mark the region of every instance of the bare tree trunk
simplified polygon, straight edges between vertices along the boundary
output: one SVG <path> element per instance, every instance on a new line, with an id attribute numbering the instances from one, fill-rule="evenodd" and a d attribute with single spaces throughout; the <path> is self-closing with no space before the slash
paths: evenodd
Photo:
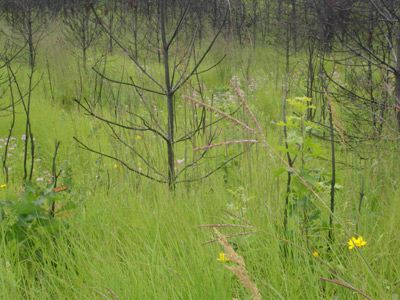
<path id="1" fill-rule="evenodd" d="M 286 61 L 286 73 L 289 73 L 290 67 L 290 24 L 291 23 L 287 22 L 286 27 L 286 36 L 285 47 L 286 55 L 285 53 Z"/>
<path id="2" fill-rule="evenodd" d="M 258 2 L 253 0 L 253 50 L 254 50 L 256 45 L 257 31 L 258 17 L 257 12 L 258 7 L 257 3 Z"/>
<path id="3" fill-rule="evenodd" d="M 114 21 L 114 7 L 113 9 L 110 21 L 109 22 L 109 31 L 112 32 L 112 25 Z M 112 53 L 113 51 L 113 40 L 110 36 L 109 38 L 109 52 Z"/>
<path id="4" fill-rule="evenodd" d="M 400 24 L 399 23 L 395 25 L 395 26 L 396 48 L 396 52 L 397 59 L 396 63 L 395 80 L 395 96 L 396 100 L 395 101 L 396 109 L 397 125 L 397 129 L 400 130 L 400 27 L 399 29 Z"/>
<path id="5" fill-rule="evenodd" d="M 134 39 L 135 55 L 135 59 L 138 59 L 138 42 L 137 38 L 138 24 L 138 10 L 136 5 L 134 8 L 134 19 L 135 17 L 134 24 Z"/>
<path id="6" fill-rule="evenodd" d="M 375 101 L 373 91 L 374 91 L 373 82 L 372 70 L 372 66 L 371 59 L 372 59 L 371 55 L 369 55 L 370 59 L 370 61 L 368 61 L 368 69 L 367 73 L 368 85 L 368 89 L 371 106 L 372 118 L 373 124 L 376 131 L 377 127 L 377 123 L 375 111 L 375 106 L 376 108 Z M 370 20 L 370 22 L 367 37 L 367 45 L 370 50 L 373 46 L 372 41 L 372 35 L 374 26 L 373 22 L 373 18 L 372 9 L 369 14 Z"/>
<path id="7" fill-rule="evenodd" d="M 31 107 L 32 83 L 35 66 L 35 48 L 33 40 L 33 33 L 32 22 L 33 24 L 32 15 L 32 9 L 29 3 L 26 8 L 27 16 L 27 33 L 29 49 L 29 54 L 30 74 L 28 75 L 29 79 L 29 85 L 27 98 L 26 111 L 25 109 L 26 116 L 25 137 L 26 135 L 24 154 L 24 175 L 23 179 L 26 180 L 26 179 L 31 180 L 32 178 L 34 163 L 34 149 L 35 151 L 31 129 L 30 111 Z M 28 140 L 29 139 L 31 143 L 31 160 L 29 176 L 28 178 L 27 164 Z"/>
<path id="8" fill-rule="evenodd" d="M 281 21 L 282 13 L 282 0 L 278 0 L 278 5 L 277 16 L 277 20 L 280 21 Z"/>
<path id="9" fill-rule="evenodd" d="M 335 145 L 335 137 L 334 133 L 333 114 L 333 103 L 330 99 L 328 93 L 327 85 L 321 71 L 320 75 L 322 82 L 327 105 L 329 116 L 330 141 L 331 143 L 331 159 L 332 175 L 330 193 L 331 198 L 330 201 L 330 208 L 331 212 L 329 218 L 329 226 L 328 237 L 330 244 L 333 244 L 334 240 L 333 222 L 333 218 L 335 206 L 335 195 L 336 173 L 336 168 Z M 328 250 L 330 250 L 330 245 L 328 245 Z"/>
<path id="10" fill-rule="evenodd" d="M 332 109 L 331 105 L 334 105 L 330 102 L 328 106 L 329 112 L 329 119 L 331 146 L 331 155 L 332 175 L 331 186 L 330 195 L 331 196 L 330 203 L 330 208 L 331 212 L 329 220 L 329 234 L 328 234 L 330 243 L 331 242 L 332 244 L 334 240 L 333 225 L 333 217 L 335 205 L 335 183 L 336 179 L 335 160 L 335 142 L 334 137 L 333 122 Z"/>
<path id="11" fill-rule="evenodd" d="M 291 188 L 291 177 L 292 173 L 291 172 L 287 172 L 287 176 L 286 193 L 284 211 L 284 229 L 286 234 L 288 221 L 289 197 L 289 196 Z M 288 72 L 287 77 L 285 84 L 285 91 L 282 108 L 282 119 L 285 124 L 286 124 L 286 104 L 288 93 L 289 93 L 288 82 L 290 74 Z M 285 141 L 285 148 L 288 149 L 289 147 L 287 140 L 287 127 L 283 126 L 284 137 Z M 294 164 L 289 151 L 286 152 L 287 156 L 289 167 L 293 167 L 293 163 Z"/>
<path id="12" fill-rule="evenodd" d="M 308 40 L 308 60 L 307 79 L 306 92 L 308 97 L 312 99 L 313 95 L 314 81 L 315 76 L 314 57 L 315 45 L 315 41 L 312 36 L 311 38 L 309 35 Z M 308 121 L 309 120 L 313 120 L 313 119 L 315 112 L 310 108 L 309 108 L 307 114 Z M 311 105 L 313 102 L 313 100 L 311 100 Z"/>
<path id="13" fill-rule="evenodd" d="M 165 24 L 166 14 L 166 5 L 165 1 L 162 1 L 161 6 L 161 36 L 163 47 L 164 70 L 165 74 L 165 85 L 167 92 L 168 125 L 167 147 L 168 155 L 168 182 L 170 189 L 174 189 L 175 182 L 174 157 L 174 150 L 173 146 L 174 142 L 174 112 L 173 93 L 171 85 L 170 77 L 169 58 L 169 44 L 167 43 L 166 36 Z"/>
<path id="14" fill-rule="evenodd" d="M 27 11 L 27 28 L 28 32 L 27 33 L 28 37 L 29 53 L 29 63 L 32 70 L 34 67 L 34 51 L 35 51 L 33 43 L 33 39 L 32 22 L 32 13 L 31 8 L 28 4 Z"/>
<path id="15" fill-rule="evenodd" d="M 296 28 L 297 22 L 297 15 L 296 4 L 296 0 L 292 0 L 291 2 L 292 7 L 291 16 L 290 24 L 291 22 L 291 33 L 293 37 L 294 49 L 296 53 L 297 47 L 297 26 Z"/>
<path id="16" fill-rule="evenodd" d="M 83 20 L 82 21 L 81 25 L 82 35 L 82 46 L 83 63 L 84 69 L 86 72 L 86 33 L 84 21 L 85 22 L 87 21 Z"/>

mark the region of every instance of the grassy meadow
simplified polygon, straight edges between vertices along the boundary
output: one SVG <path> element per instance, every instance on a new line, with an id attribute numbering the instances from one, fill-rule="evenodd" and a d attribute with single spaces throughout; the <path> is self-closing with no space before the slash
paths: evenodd
<path id="1" fill-rule="evenodd" d="M 230 81 L 237 83 L 261 126 L 267 142 L 250 145 L 240 143 L 213 148 L 201 164 L 181 174 L 177 181 L 200 177 L 215 168 L 220 169 L 203 180 L 176 183 L 175 190 L 129 171 L 122 163 L 83 149 L 74 138 L 96 150 L 116 156 L 147 174 L 152 172 L 136 154 L 115 139 L 108 125 L 86 114 L 72 99 L 91 102 L 94 113 L 116 121 L 132 121 L 130 111 L 145 118 L 149 116 L 134 88 L 102 80 L 90 67 L 105 67 L 99 60 L 103 51 L 101 45 L 90 52 L 87 70 L 83 70 L 79 56 L 74 56 L 60 41 L 56 30 L 43 38 L 38 51 L 31 105 L 31 122 L 35 145 L 34 169 L 32 183 L 36 196 L 52 187 L 52 168 L 56 142 L 61 141 L 55 163 L 59 171 L 58 186 L 67 185 L 69 190 L 57 193 L 57 204 L 70 203 L 72 207 L 53 219 L 59 220 L 55 234 L 34 224 L 26 229 L 27 236 L 20 241 L 7 233 L 18 224 L 12 208 L 2 206 L 0 253 L 0 299 L 122 299 L 257 299 L 257 295 L 228 268 L 236 265 L 235 261 L 218 261 L 220 254 L 230 252 L 217 241 L 200 245 L 218 238 L 212 227 L 193 227 L 210 224 L 233 224 L 245 227 L 221 226 L 216 228 L 225 236 L 237 235 L 227 239 L 237 255 L 243 258 L 247 275 L 241 275 L 255 284 L 261 299 L 386 299 L 400 299 L 400 225 L 399 150 L 398 135 L 388 129 L 383 140 L 365 140 L 350 146 L 336 143 L 336 201 L 333 226 L 328 226 L 330 211 L 292 176 L 297 193 L 290 194 L 287 230 L 283 227 L 286 192 L 287 169 L 271 147 L 285 159 L 283 127 L 277 125 L 281 120 L 286 77 L 284 55 L 273 46 L 238 45 L 233 39 L 220 37 L 200 70 L 213 66 L 226 53 L 226 58 L 214 68 L 198 76 L 204 96 L 215 107 L 228 113 L 238 110 L 233 116 L 255 129 L 255 124 L 241 103 Z M 22 105 L 18 103 L 8 150 L 8 183 L 4 170 L 0 174 L 0 200 L 27 201 L 23 179 L 23 156 L 26 119 Z M 193 105 L 184 95 L 200 99 L 197 82 L 193 76 L 175 96 L 177 136 L 182 136 L 197 125 L 203 109 Z M 152 132 L 121 131 L 117 131 L 162 172 L 167 173 L 166 145 Z M 326 159 L 315 158 L 306 163 L 316 178 L 304 178 L 315 188 L 325 205 L 330 206 L 330 141 L 312 138 L 325 152 Z M 127 78 L 140 75 L 128 57 L 116 47 L 113 53 L 107 55 L 107 76 L 111 78 Z M 192 149 L 206 145 L 209 132 L 176 146 L 176 167 L 178 172 L 198 155 Z M 299 61 L 289 76 L 289 99 L 305 96 L 305 58 L 299 52 L 291 64 Z M 228 120 L 222 120 L 214 125 L 216 138 L 213 143 L 234 140 L 252 139 L 248 131 Z M 3 157 L 13 116 L 8 110 L 0 112 L 0 156 Z M 21 89 L 26 92 L 29 69 L 22 54 L 11 63 Z M 161 125 L 166 123 L 166 103 L 162 97 L 144 93 L 143 98 L 150 102 Z M 161 79 L 163 71 L 155 56 L 146 57 L 143 53 L 148 68 Z M 348 240 L 352 237 L 363 237 L 367 244 L 349 249 Z M 3 103 L 11 98 L 7 84 L 3 84 Z M 219 117 L 215 112 L 204 110 L 207 120 Z M 243 155 L 222 166 L 225 161 L 243 151 Z M 295 109 L 289 105 L 287 116 L 295 116 Z M 337 104 L 338 119 L 345 115 Z M 315 101 L 317 113 L 322 110 L 320 103 Z M 7 78 L 7 70 L 3 68 L 3 78 Z M 295 167 L 301 169 L 299 157 Z M 329 227 L 334 238 L 328 238 Z"/>

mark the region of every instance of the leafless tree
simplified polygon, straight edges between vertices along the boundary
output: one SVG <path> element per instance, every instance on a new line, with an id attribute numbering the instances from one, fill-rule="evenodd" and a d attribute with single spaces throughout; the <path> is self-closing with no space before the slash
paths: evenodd
<path id="1" fill-rule="evenodd" d="M 180 144 L 184 144 L 203 132 L 205 128 L 210 129 L 206 144 L 210 144 L 217 134 L 218 130 L 211 130 L 212 125 L 222 118 L 204 124 L 205 117 L 200 119 L 191 130 L 177 130 L 176 125 L 178 123 L 175 109 L 178 91 L 195 76 L 206 70 L 198 71 L 213 46 L 229 15 L 229 8 L 227 4 L 224 19 L 205 51 L 200 54 L 196 47 L 199 29 L 197 25 L 193 32 L 190 40 L 186 41 L 183 36 L 182 27 L 194 2 L 188 0 L 178 19 L 168 18 L 174 12 L 169 1 L 157 1 L 159 11 L 158 20 L 160 35 L 160 47 L 162 75 L 155 72 L 151 74 L 148 67 L 139 61 L 130 47 L 125 45 L 110 32 L 106 23 L 101 18 L 96 8 L 92 7 L 92 11 L 105 33 L 111 37 L 116 45 L 123 51 L 136 66 L 140 76 L 129 76 L 129 81 L 115 80 L 95 69 L 98 74 L 111 82 L 129 86 L 135 90 L 140 99 L 140 104 L 146 108 L 146 114 L 139 115 L 134 111 L 128 111 L 135 121 L 130 121 L 127 125 L 120 121 L 115 121 L 102 117 L 93 110 L 89 102 L 76 101 L 88 114 L 104 122 L 109 126 L 114 138 L 130 150 L 135 156 L 140 158 L 148 168 L 148 174 L 136 167 L 131 167 L 129 162 L 119 157 L 104 153 L 93 149 L 76 138 L 78 142 L 83 148 L 115 160 L 134 172 L 155 181 L 167 183 L 172 190 L 177 182 L 188 182 L 208 177 L 238 155 L 235 155 L 214 169 L 195 178 L 191 178 L 179 181 L 178 177 L 194 166 L 198 166 L 200 161 L 206 157 L 209 149 L 206 147 L 179 171 L 176 170 L 176 148 Z M 140 153 L 133 144 L 126 139 L 122 134 L 118 132 L 117 128 L 139 132 L 151 132 L 166 144 L 167 172 L 161 172 L 153 162 L 154 158 L 147 158 L 149 153 Z M 166 106 L 165 119 L 154 112 L 151 102 L 146 95 L 151 95 L 164 98 Z M 190 45 L 183 51 L 182 46 L 186 44 Z M 167 125 L 163 126 L 165 120 Z M 143 76 L 147 80 L 142 80 Z M 204 108 L 201 113 L 205 113 Z M 177 137 L 177 133 L 182 135 Z"/>
<path id="2" fill-rule="evenodd" d="M 398 58 L 400 54 L 400 5 L 398 1 L 387 0 L 349 1 L 351 0 L 331 1 L 325 0 L 324 4 L 330 15 L 329 19 L 320 20 L 324 28 L 330 28 L 331 43 L 329 48 L 335 53 L 340 53 L 340 58 L 334 60 L 337 65 L 345 65 L 346 82 L 342 82 L 335 74 L 326 74 L 328 80 L 336 87 L 336 91 L 333 95 L 349 113 L 350 117 L 348 121 L 357 128 L 359 124 L 372 124 L 376 131 L 381 132 L 384 125 L 400 128 L 400 62 Z M 395 115 L 395 125 L 390 125 L 390 114 Z M 324 16 L 321 10 L 317 10 L 320 16 Z M 322 4 L 314 6 L 319 8 Z M 392 97 L 392 86 L 394 93 Z"/>
<path id="3" fill-rule="evenodd" d="M 31 180 L 33 174 L 35 150 L 34 140 L 31 123 L 31 107 L 32 93 L 36 85 L 34 78 L 36 69 L 37 49 L 40 42 L 43 37 L 45 30 L 45 20 L 43 20 L 40 8 L 41 1 L 37 0 L 23 0 L 19 1 L 11 0 L 8 3 L 8 9 L 7 14 L 11 14 L 12 18 L 6 16 L 6 20 L 13 21 L 9 22 L 13 35 L 13 39 L 18 47 L 21 51 L 27 49 L 28 55 L 29 71 L 28 76 L 28 87 L 24 91 L 16 79 L 15 73 L 10 66 L 8 69 L 10 81 L 14 83 L 19 98 L 23 106 L 26 118 L 25 133 L 26 137 L 24 147 L 24 161 L 23 165 L 24 173 L 23 180 Z M 28 160 L 29 156 L 31 160 L 28 172 Z"/>
<path id="4" fill-rule="evenodd" d="M 90 2 L 79 2 L 77 3 L 73 3 L 69 5 L 66 15 L 64 19 L 65 27 L 63 31 L 64 36 L 67 41 L 67 48 L 73 52 L 74 52 L 77 47 L 80 51 L 84 69 L 87 70 L 87 65 L 88 51 L 99 38 L 102 31 L 90 8 L 91 6 Z"/>

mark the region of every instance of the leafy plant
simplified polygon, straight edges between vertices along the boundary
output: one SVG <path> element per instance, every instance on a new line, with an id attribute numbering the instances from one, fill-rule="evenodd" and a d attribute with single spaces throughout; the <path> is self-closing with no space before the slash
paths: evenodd
<path id="1" fill-rule="evenodd" d="M 226 190 L 232 195 L 232 199 L 231 202 L 227 205 L 227 209 L 243 217 L 246 212 L 247 212 L 248 208 L 248 202 L 250 201 L 250 197 L 248 196 L 246 191 L 244 187 L 240 186 L 238 188 L 234 190 L 228 189 Z"/>
<path id="2" fill-rule="evenodd" d="M 313 164 L 314 160 L 322 158 L 327 159 L 325 150 L 322 144 L 315 140 L 314 134 L 319 131 L 319 126 L 307 119 L 307 112 L 317 108 L 311 104 L 311 98 L 305 97 L 297 97 L 294 99 L 288 99 L 287 102 L 291 107 L 293 111 L 293 115 L 287 117 L 287 121 L 277 123 L 278 126 L 285 126 L 287 134 L 285 139 L 286 147 L 280 147 L 280 150 L 289 153 L 292 158 L 293 167 L 296 171 L 307 183 L 312 188 L 319 193 L 324 194 L 324 192 L 329 190 L 329 184 L 328 175 L 325 169 L 319 164 Z M 317 207 L 315 201 L 314 196 L 306 186 L 295 176 L 293 176 L 293 181 L 288 190 L 288 196 L 293 201 L 288 207 L 290 217 L 300 220 L 303 233 L 308 234 L 311 228 L 321 228 L 321 226 L 315 226 L 320 219 L 321 212 Z M 293 173 L 288 169 L 282 168 L 276 173 L 279 174 L 286 172 Z"/>
<path id="3" fill-rule="evenodd" d="M 34 183 L 26 182 L 24 190 L 19 196 L 12 196 L 5 200 L 0 201 L 0 235 L 8 242 L 14 240 L 24 246 L 29 247 L 34 244 L 34 238 L 44 235 L 50 235 L 55 236 L 60 232 L 61 228 L 69 225 L 64 217 L 71 216 L 66 212 L 78 206 L 72 201 L 67 199 L 60 191 L 68 189 L 66 186 L 55 188 L 44 188 Z"/>

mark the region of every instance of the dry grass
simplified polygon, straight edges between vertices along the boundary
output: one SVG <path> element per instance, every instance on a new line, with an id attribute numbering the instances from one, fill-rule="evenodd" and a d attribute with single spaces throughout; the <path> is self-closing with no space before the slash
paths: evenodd
<path id="1" fill-rule="evenodd" d="M 260 300 L 261 296 L 255 283 L 251 281 L 248 273 L 245 267 L 245 263 L 242 257 L 236 253 L 232 247 L 229 244 L 225 236 L 220 233 L 215 227 L 214 229 L 215 233 L 217 234 L 219 243 L 223 246 L 228 255 L 227 256 L 232 262 L 236 264 L 236 266 L 231 266 L 225 265 L 225 267 L 233 272 L 238 278 L 241 283 L 248 289 L 249 289 L 253 296 L 253 299 Z"/>

